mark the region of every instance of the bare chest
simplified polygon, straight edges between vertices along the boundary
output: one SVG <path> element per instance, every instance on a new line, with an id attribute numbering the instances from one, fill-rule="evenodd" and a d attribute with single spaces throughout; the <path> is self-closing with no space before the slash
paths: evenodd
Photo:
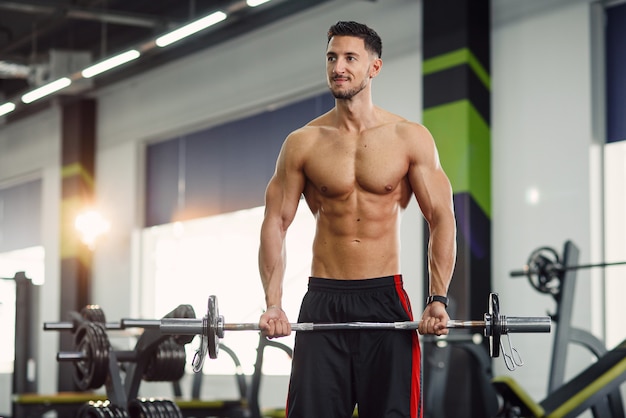
<path id="1" fill-rule="evenodd" d="M 379 134 L 375 135 L 367 135 L 319 138 L 307 159 L 305 166 L 305 173 L 308 181 L 322 194 L 328 197 L 340 196 L 348 194 L 357 189 L 376 194 L 387 194 L 393 192 L 404 180 L 408 171 L 408 160 L 401 143 L 390 135 Z"/>

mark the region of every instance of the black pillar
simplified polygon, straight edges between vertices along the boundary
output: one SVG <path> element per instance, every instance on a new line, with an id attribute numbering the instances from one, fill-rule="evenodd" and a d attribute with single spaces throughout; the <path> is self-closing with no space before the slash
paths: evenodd
<path id="1" fill-rule="evenodd" d="M 25 272 L 17 272 L 14 277 L 16 292 L 15 323 L 15 346 L 13 379 L 12 383 L 13 387 L 12 394 L 37 393 L 38 389 L 38 365 L 37 356 L 39 328 L 39 287 L 33 284 L 31 280 L 25 276 Z"/>
<path id="2" fill-rule="evenodd" d="M 488 308 L 488 295 L 491 290 L 491 230 L 490 85 L 490 0 L 423 0 L 423 123 L 432 133 L 437 144 L 442 165 L 452 184 L 458 231 L 457 244 L 458 248 L 457 263 L 449 293 L 453 304 L 449 313 L 460 319 L 481 319 Z M 452 343 L 446 356 L 442 357 L 435 345 L 425 344 L 424 356 L 425 400 L 433 399 L 433 391 L 440 390 L 444 399 L 437 403 L 445 407 L 445 411 L 430 409 L 427 401 L 424 409 L 428 417 L 450 417 L 485 416 L 484 406 L 477 403 L 481 396 L 475 392 L 483 389 L 475 383 L 480 381 L 475 374 L 479 372 L 471 356 Z M 428 384 L 430 378 L 437 373 L 436 368 L 444 368 L 448 378 L 441 380 L 446 387 L 434 388 Z M 429 286 L 425 283 L 426 293 Z"/>
<path id="3" fill-rule="evenodd" d="M 62 320 L 68 320 L 68 311 L 79 311 L 90 302 L 91 267 L 92 255 L 90 249 L 79 238 L 74 223 L 77 215 L 86 207 L 92 205 L 93 201 L 95 156 L 96 108 L 95 101 L 91 99 L 80 99 L 62 103 L 62 197 L 60 238 L 61 256 L 61 285 L 60 316 Z M 59 366 L 58 391 L 75 391 L 76 387 L 72 379 L 72 364 L 60 362 Z M 72 351 L 72 333 L 62 332 L 60 336 L 60 351 Z"/>

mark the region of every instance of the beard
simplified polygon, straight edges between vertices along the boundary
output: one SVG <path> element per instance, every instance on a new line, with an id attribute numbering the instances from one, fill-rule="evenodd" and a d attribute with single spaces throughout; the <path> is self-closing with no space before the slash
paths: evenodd
<path id="1" fill-rule="evenodd" d="M 340 91 L 332 89 L 332 86 L 330 89 L 335 99 L 348 100 L 352 99 L 355 96 L 364 89 L 367 85 L 367 80 L 363 80 L 362 84 L 354 88 L 344 91 Z"/>

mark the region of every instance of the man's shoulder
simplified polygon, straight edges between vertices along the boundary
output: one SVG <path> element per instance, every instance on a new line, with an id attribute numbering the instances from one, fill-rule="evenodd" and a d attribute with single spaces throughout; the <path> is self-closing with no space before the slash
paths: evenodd
<path id="1" fill-rule="evenodd" d="M 397 129 L 411 136 L 418 135 L 420 136 L 428 132 L 426 127 L 420 123 L 413 121 L 408 120 L 404 119 L 397 122 L 396 125 Z"/>
<path id="2" fill-rule="evenodd" d="M 320 125 L 308 124 L 296 129 L 289 134 L 286 140 L 292 142 L 297 142 L 308 141 L 313 139 L 319 136 L 324 129 L 324 126 Z"/>
<path id="3" fill-rule="evenodd" d="M 330 119 L 326 113 L 312 120 L 303 126 L 294 130 L 289 134 L 288 139 L 299 140 L 312 139 L 316 137 L 333 128 L 330 123 Z"/>
<path id="4" fill-rule="evenodd" d="M 383 109 L 379 108 L 379 111 L 382 117 L 383 125 L 391 126 L 397 129 L 403 130 L 409 132 L 417 132 L 425 130 L 425 128 L 422 124 L 408 119 L 402 116 L 388 111 Z"/>

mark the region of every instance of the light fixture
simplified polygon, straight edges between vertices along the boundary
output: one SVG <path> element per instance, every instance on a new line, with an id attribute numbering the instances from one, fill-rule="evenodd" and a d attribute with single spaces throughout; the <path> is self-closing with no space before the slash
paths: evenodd
<path id="1" fill-rule="evenodd" d="M 15 104 L 11 102 L 7 102 L 7 103 L 0 105 L 0 116 L 6 115 L 14 110 L 15 110 L 16 106 Z"/>
<path id="2" fill-rule="evenodd" d="M 171 32 L 156 39 L 155 44 L 160 47 L 164 47 L 211 26 L 225 20 L 227 16 L 224 12 L 216 11 L 216 12 L 197 20 Z"/>
<path id="3" fill-rule="evenodd" d="M 541 194 L 538 188 L 534 187 L 529 187 L 526 191 L 526 203 L 532 206 L 537 205 L 538 205 L 541 199 Z"/>
<path id="4" fill-rule="evenodd" d="M 103 234 L 109 231 L 110 227 L 110 224 L 98 211 L 90 209 L 83 212 L 78 215 L 75 220 L 75 227 L 80 234 L 82 242 L 87 245 L 90 249 L 94 248 L 96 240 Z"/>
<path id="5" fill-rule="evenodd" d="M 70 85 L 71 81 L 69 77 L 64 77 L 59 79 L 45 85 L 29 92 L 23 95 L 21 99 L 24 103 L 28 104 L 41 98 L 48 95 L 58 91 Z"/>
<path id="6" fill-rule="evenodd" d="M 133 60 L 138 58 L 141 55 L 139 51 L 133 49 L 117 55 L 95 64 L 89 67 L 84 69 L 80 74 L 85 78 L 89 78 Z"/>
<path id="7" fill-rule="evenodd" d="M 255 7 L 268 2 L 272 0 L 247 0 L 246 2 L 249 7 Z"/>

